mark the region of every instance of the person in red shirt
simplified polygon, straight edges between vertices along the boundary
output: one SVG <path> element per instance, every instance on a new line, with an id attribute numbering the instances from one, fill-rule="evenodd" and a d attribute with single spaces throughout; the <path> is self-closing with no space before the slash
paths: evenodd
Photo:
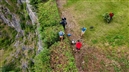
<path id="1" fill-rule="evenodd" d="M 82 43 L 78 40 L 76 43 L 76 47 L 77 51 L 80 51 L 81 46 L 82 48 Z"/>
<path id="2" fill-rule="evenodd" d="M 112 18 L 114 15 L 115 14 L 111 12 L 109 13 L 110 19 L 111 21 L 112 19 Z"/>

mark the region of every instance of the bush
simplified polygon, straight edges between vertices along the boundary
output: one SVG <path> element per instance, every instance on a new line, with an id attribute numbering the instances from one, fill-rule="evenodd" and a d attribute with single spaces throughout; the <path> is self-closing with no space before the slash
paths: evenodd
<path id="1" fill-rule="evenodd" d="M 59 41 L 59 37 L 58 32 L 64 28 L 61 27 L 54 26 L 52 27 L 45 27 L 45 28 L 42 34 L 43 40 L 44 45 L 47 47 L 49 47 L 56 42 Z"/>
<path id="2" fill-rule="evenodd" d="M 43 51 L 41 51 L 37 56 L 36 55 L 34 59 L 35 61 L 34 68 L 35 72 L 43 72 L 41 71 L 46 72 L 50 72 L 51 70 L 49 60 L 50 62 L 50 53 L 49 49 L 45 48 L 44 47 Z"/>
<path id="3" fill-rule="evenodd" d="M 16 34 L 17 34 L 17 31 L 13 29 L 15 28 L 12 28 L 6 25 L 0 25 L 1 32 L 0 45 L 0 50 L 2 48 L 7 49 L 8 47 L 9 46 L 14 42 Z M 7 28 L 9 30 L 4 29 Z"/>
<path id="4" fill-rule="evenodd" d="M 59 24 L 59 20 L 60 20 L 57 7 L 56 8 L 56 3 L 52 3 L 52 0 L 44 4 L 43 3 L 39 4 L 38 8 L 39 6 L 39 11 L 38 15 L 39 17 L 39 21 L 42 28 L 44 29 L 44 27 L 58 26 Z"/>
<path id="5" fill-rule="evenodd" d="M 102 16 L 104 16 L 104 20 L 108 23 L 110 22 L 110 17 L 108 13 L 106 13 Z"/>

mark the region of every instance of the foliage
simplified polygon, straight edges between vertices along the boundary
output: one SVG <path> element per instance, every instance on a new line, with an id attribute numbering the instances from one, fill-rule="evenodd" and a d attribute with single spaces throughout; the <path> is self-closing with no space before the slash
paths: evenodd
<path id="1" fill-rule="evenodd" d="M 11 62 L 8 64 L 3 66 L 2 68 L 2 72 L 10 72 L 12 71 L 17 72 L 21 70 L 17 67 L 15 67 L 16 62 L 15 64 L 15 62 Z"/>
<path id="2" fill-rule="evenodd" d="M 50 53 L 49 49 L 45 48 L 39 53 L 41 54 L 39 54 L 35 57 L 35 61 L 34 68 L 35 72 L 42 72 L 42 71 L 46 72 L 50 72 L 51 70 L 49 61 L 50 59 Z"/>
<path id="3" fill-rule="evenodd" d="M 44 31 L 42 33 L 42 37 L 44 45 L 44 46 L 49 47 L 56 42 L 59 41 L 59 37 L 58 33 L 60 30 L 64 30 L 60 27 L 54 26 L 50 27 L 45 27 Z"/>
<path id="4" fill-rule="evenodd" d="M 71 46 L 70 48 L 68 38 L 66 38 L 63 40 L 63 44 L 62 42 L 57 42 L 55 43 L 50 47 L 51 51 L 51 62 L 52 66 L 53 66 L 55 67 L 51 70 L 54 71 L 56 70 L 56 71 L 71 72 L 77 72 L 77 68 L 76 67 L 74 58 L 72 53 Z"/>
<path id="5" fill-rule="evenodd" d="M 57 41 L 58 41 L 58 33 L 59 29 L 63 29 L 60 27 L 59 28 L 59 23 L 57 22 L 59 19 L 59 17 L 57 9 L 55 3 L 56 5 L 55 1 L 53 2 L 50 0 L 49 2 L 43 3 L 39 3 L 37 7 L 38 7 L 38 14 L 39 18 L 40 26 L 41 27 L 37 28 L 40 33 L 41 38 L 44 46 L 43 51 L 40 52 L 42 53 L 40 53 L 35 57 L 35 61 L 34 68 L 35 72 L 39 72 L 43 71 L 46 72 L 50 72 L 51 68 L 50 67 L 50 61 L 49 63 L 50 59 L 50 52 L 48 48 L 54 43 Z M 52 3 L 53 3 L 50 8 L 48 8 L 49 6 L 50 1 Z M 56 15 L 57 19 L 56 20 L 54 19 Z M 46 17 L 47 15 L 48 17 L 48 18 Z M 52 11 L 54 10 L 55 12 Z M 48 16 L 51 15 L 50 17 Z M 47 13 L 46 11 L 47 9 Z"/>
<path id="6" fill-rule="evenodd" d="M 108 13 L 105 13 L 103 16 L 105 21 L 108 23 L 110 22 L 110 17 Z"/>
<path id="7" fill-rule="evenodd" d="M 63 28 L 59 23 L 60 18 L 59 17 L 58 10 L 56 6 L 56 4 L 54 0 L 50 0 L 44 3 L 39 3 L 38 6 L 38 13 L 40 25 L 41 26 L 37 28 L 40 34 L 41 40 L 42 38 L 43 47 L 44 47 L 42 52 L 40 53 L 39 54 L 39 55 L 35 57 L 36 65 L 35 63 L 34 69 L 36 72 L 40 72 L 41 71 L 47 72 L 51 71 L 50 62 L 49 63 L 50 59 L 50 50 L 53 50 L 55 45 L 56 47 L 56 49 L 60 49 L 60 42 L 58 42 L 59 40 L 58 32 L 61 30 L 63 30 Z M 68 49 L 67 52 L 68 53 L 64 52 L 64 54 L 68 54 L 67 53 L 69 54 L 65 57 L 69 59 L 68 62 L 68 64 L 64 64 L 67 66 L 64 68 L 63 67 L 64 71 L 76 71 L 76 67 L 74 62 L 74 58 L 72 56 L 71 51 L 70 53 Z M 69 44 L 65 44 L 63 48 L 67 47 L 66 46 L 66 45 L 70 45 Z M 62 65 L 58 65 L 58 67 L 62 67 Z M 70 47 L 69 48 L 70 50 Z"/>
<path id="8" fill-rule="evenodd" d="M 40 25 L 41 25 L 44 30 L 44 27 L 48 27 L 55 26 L 59 25 L 59 17 L 58 10 L 56 6 L 56 3 L 53 3 L 52 0 L 48 1 L 47 3 L 43 3 L 39 4 L 39 13 L 38 13 Z"/>
<path id="9" fill-rule="evenodd" d="M 0 37 L 1 35 L 0 42 L 0 49 L 3 48 L 3 49 L 7 49 L 9 45 L 10 46 L 15 40 L 15 37 L 17 33 L 14 29 L 15 28 L 12 28 L 6 25 L 2 24 L 0 24 L 0 28 L 1 32 L 0 33 L 1 34 Z"/>
<path id="10" fill-rule="evenodd" d="M 50 47 L 54 42 L 58 41 L 59 37 L 58 38 L 58 33 L 61 29 L 62 31 L 62 28 L 59 23 L 59 18 L 58 9 L 57 9 L 55 1 L 51 0 L 45 3 L 40 3 L 38 6 L 38 14 L 39 18 L 40 26 L 38 29 L 40 33 L 41 38 L 43 41 L 45 47 Z"/>
<path id="11" fill-rule="evenodd" d="M 34 8 L 38 9 L 36 8 L 38 8 L 38 4 L 42 2 L 44 2 L 44 3 L 50 0 L 30 0 L 30 4 L 34 6 Z"/>
<path id="12" fill-rule="evenodd" d="M 38 8 L 38 2 L 39 4 L 40 0 L 30 0 L 30 4 L 32 5 L 36 8 Z"/>

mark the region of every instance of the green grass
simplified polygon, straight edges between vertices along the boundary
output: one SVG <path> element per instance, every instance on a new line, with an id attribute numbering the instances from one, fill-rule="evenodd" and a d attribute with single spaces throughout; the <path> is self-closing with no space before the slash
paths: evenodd
<path id="1" fill-rule="evenodd" d="M 73 15 L 78 23 L 80 27 L 86 27 L 87 29 L 87 31 L 85 33 L 83 38 L 87 44 L 92 46 L 101 48 L 102 49 L 104 54 L 106 54 L 105 56 L 112 61 L 113 60 L 119 64 L 120 66 L 120 67 L 117 65 L 111 65 L 114 67 L 114 71 L 117 72 L 124 72 L 129 71 L 129 60 L 128 56 L 129 40 L 129 12 L 129 1 L 125 0 L 110 0 L 106 1 L 102 0 L 85 0 L 81 1 L 77 0 L 69 0 L 65 6 L 65 8 L 71 8 L 71 13 L 72 11 Z M 103 14 L 107 12 L 113 12 L 114 14 L 113 20 L 109 23 L 109 24 L 104 21 Z M 100 71 L 104 72 L 102 71 L 108 72 L 107 68 L 103 65 L 106 63 L 101 63 L 100 65 L 104 66 L 100 70 Z M 90 59 L 85 56 L 86 59 L 85 60 L 86 62 L 90 61 Z M 90 25 L 91 26 L 95 27 L 92 29 L 90 29 Z M 84 67 L 88 66 L 87 65 L 87 63 L 85 65 Z"/>
<path id="2" fill-rule="evenodd" d="M 101 2 L 100 0 L 94 1 L 95 0 L 90 1 L 88 0 L 82 1 L 78 1 L 76 2 L 72 0 L 69 0 L 68 3 L 69 4 L 65 7 L 70 7 L 74 6 L 74 13 L 76 14 L 74 14 L 77 19 L 78 24 L 82 27 L 83 27 L 83 26 L 87 28 L 87 30 L 85 34 L 84 38 L 88 44 L 94 44 L 94 40 L 96 45 L 97 44 L 99 45 L 104 43 L 107 42 L 109 43 L 112 38 L 117 36 L 121 36 L 123 37 L 122 40 L 119 41 L 122 43 L 116 42 L 115 41 L 116 46 L 123 45 L 129 46 L 128 42 L 128 38 L 129 34 L 128 35 L 129 29 L 128 30 L 129 21 L 126 19 L 129 19 L 129 14 L 126 12 L 129 12 L 128 8 L 129 6 L 128 4 L 129 2 L 125 1 L 103 1 Z M 109 24 L 107 23 L 103 20 L 103 16 L 102 15 L 107 12 L 113 12 L 115 14 L 112 21 Z M 90 30 L 90 26 L 94 26 L 94 30 Z M 73 3 L 73 4 L 70 3 L 74 2 Z M 106 38 L 109 37 L 111 38 Z"/>

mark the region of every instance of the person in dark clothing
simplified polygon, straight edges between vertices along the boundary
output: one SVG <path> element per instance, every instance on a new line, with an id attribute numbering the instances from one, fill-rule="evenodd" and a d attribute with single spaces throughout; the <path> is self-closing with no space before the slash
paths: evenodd
<path id="1" fill-rule="evenodd" d="M 59 23 L 62 24 L 62 25 L 65 30 L 65 25 L 67 25 L 66 18 L 64 18 L 66 17 L 62 18 L 61 22 Z"/>

